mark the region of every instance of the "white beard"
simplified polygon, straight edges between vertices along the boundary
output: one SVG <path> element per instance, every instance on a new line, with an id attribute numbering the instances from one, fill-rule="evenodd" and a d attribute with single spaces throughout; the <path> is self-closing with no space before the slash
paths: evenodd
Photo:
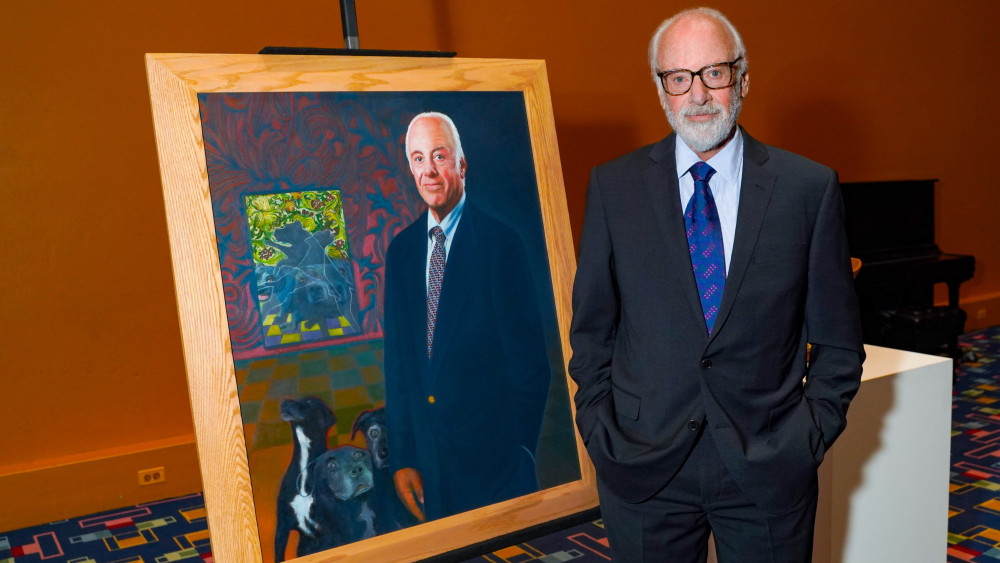
<path id="1" fill-rule="evenodd" d="M 737 91 L 733 91 L 728 108 L 717 102 L 711 101 L 701 106 L 692 104 L 685 105 L 679 112 L 674 113 L 668 104 L 664 104 L 665 111 L 670 125 L 680 138 L 695 152 L 707 152 L 720 146 L 729 138 L 735 127 L 742 105 L 742 98 Z M 715 114 L 711 120 L 704 122 L 693 122 L 684 118 L 688 115 Z M 731 88 L 738 89 L 740 86 L 738 82 Z"/>

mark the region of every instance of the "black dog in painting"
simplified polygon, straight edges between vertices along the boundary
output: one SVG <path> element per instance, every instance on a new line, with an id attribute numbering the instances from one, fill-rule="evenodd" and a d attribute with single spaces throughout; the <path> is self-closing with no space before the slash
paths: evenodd
<path id="1" fill-rule="evenodd" d="M 359 431 L 363 434 L 371 461 L 373 474 L 374 486 L 368 497 L 376 515 L 375 528 L 377 533 L 381 534 L 397 530 L 417 524 L 418 521 L 403 504 L 396 493 L 389 457 L 385 408 L 362 411 L 355 420 L 352 431 L 352 440 Z"/>
<path id="2" fill-rule="evenodd" d="M 375 514 L 369 504 L 367 495 L 373 486 L 372 470 L 369 455 L 365 450 L 351 445 L 343 445 L 328 451 L 315 460 L 314 478 L 315 518 L 322 530 L 317 548 L 325 550 L 375 536 Z"/>
<path id="3" fill-rule="evenodd" d="M 285 399 L 280 406 L 281 417 L 291 425 L 294 444 L 292 460 L 282 480 L 278 494 L 275 537 L 275 562 L 285 561 L 285 552 L 290 533 L 294 529 L 298 531 L 297 555 L 301 556 L 324 549 L 322 539 L 323 530 L 314 517 L 316 499 L 313 493 L 313 463 L 327 451 L 327 437 L 329 430 L 336 422 L 336 417 L 323 401 L 315 397 L 307 397 L 300 399 Z"/>

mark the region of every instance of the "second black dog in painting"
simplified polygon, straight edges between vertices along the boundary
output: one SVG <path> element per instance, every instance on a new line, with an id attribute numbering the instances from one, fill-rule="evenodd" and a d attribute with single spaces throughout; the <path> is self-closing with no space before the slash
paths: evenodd
<path id="1" fill-rule="evenodd" d="M 378 535 L 418 524 L 417 520 L 404 506 L 396 493 L 393 479 L 388 446 L 388 432 L 384 407 L 361 412 L 355 420 L 352 432 L 352 440 L 359 431 L 363 434 L 372 464 L 374 486 L 369 495 L 370 502 L 376 515 L 375 527 Z"/>

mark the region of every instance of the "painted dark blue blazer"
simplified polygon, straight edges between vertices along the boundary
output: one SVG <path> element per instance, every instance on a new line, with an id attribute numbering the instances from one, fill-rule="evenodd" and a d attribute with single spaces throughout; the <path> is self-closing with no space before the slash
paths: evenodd
<path id="1" fill-rule="evenodd" d="M 600 478 L 610 491 L 628 502 L 642 502 L 667 485 L 690 451 L 700 426 L 707 423 L 723 461 L 748 497 L 771 513 L 786 512 L 808 493 L 825 452 L 845 428 L 848 405 L 859 387 L 864 353 L 843 218 L 843 202 L 836 173 L 825 166 L 757 141 L 744 133 L 744 160 L 735 239 L 721 305 L 711 337 L 706 328 L 687 245 L 674 156 L 675 134 L 594 169 L 591 175 L 573 295 L 570 374 L 579 385 L 575 399 L 578 427 Z M 806 361 L 807 342 L 813 344 L 810 363 Z"/>
<path id="2" fill-rule="evenodd" d="M 427 219 L 426 212 L 394 238 L 386 254 L 384 308 L 385 373 L 390 463 L 394 470 L 411 466 L 420 472 L 424 483 L 425 509 L 428 518 L 443 517 L 536 491 L 538 487 L 534 459 L 551 377 L 535 292 L 521 239 L 514 230 L 489 216 L 467 201 L 448 255 L 439 304 L 432 359 L 426 357 L 426 301 Z"/>

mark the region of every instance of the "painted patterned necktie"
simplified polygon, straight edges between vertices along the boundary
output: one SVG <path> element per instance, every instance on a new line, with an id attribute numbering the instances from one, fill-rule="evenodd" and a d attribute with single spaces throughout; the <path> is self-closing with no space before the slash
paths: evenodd
<path id="1" fill-rule="evenodd" d="M 428 277 L 427 294 L 426 348 L 428 360 L 431 356 L 436 319 L 445 265 L 445 244 L 446 238 L 440 226 L 435 226 L 429 231 L 434 240 L 434 245 L 432 250 Z"/>
<path id="2" fill-rule="evenodd" d="M 715 170 L 705 162 L 697 162 L 689 170 L 694 181 L 694 192 L 685 209 L 685 224 L 694 275 L 698 289 L 707 328 L 710 336 L 718 312 L 725 283 L 725 259 L 720 220 L 716 205 L 708 183 Z"/>

